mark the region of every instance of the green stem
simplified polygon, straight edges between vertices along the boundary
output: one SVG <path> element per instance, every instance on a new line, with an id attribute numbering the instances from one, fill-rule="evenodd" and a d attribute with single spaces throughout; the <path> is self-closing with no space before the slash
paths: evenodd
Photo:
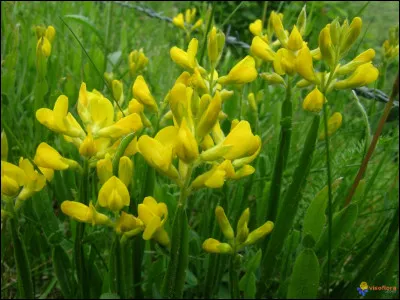
<path id="1" fill-rule="evenodd" d="M 329 146 L 328 123 L 327 106 L 327 102 L 323 106 L 324 123 L 325 137 L 326 159 L 327 174 L 328 196 L 328 256 L 327 265 L 328 263 L 327 270 L 327 297 L 329 298 L 330 275 L 331 267 L 331 257 L 332 235 L 332 197 L 331 176 L 331 172 L 330 157 Z"/>
<path id="2" fill-rule="evenodd" d="M 124 258 L 124 252 L 123 248 L 126 243 L 125 244 L 121 244 L 120 242 L 120 238 L 116 233 L 115 237 L 116 265 L 115 264 L 116 270 L 116 276 L 117 290 L 117 294 L 122 298 L 120 299 L 124 299 L 126 298 L 125 291 L 125 275 L 123 271 L 124 269 L 123 260 L 124 262 L 123 256 Z"/>
<path id="3" fill-rule="evenodd" d="M 199 62 L 200 65 L 202 65 L 202 61 L 205 53 L 205 51 L 207 47 L 207 36 L 211 28 L 211 26 L 213 18 L 215 7 L 215 6 L 212 2 L 211 5 L 211 11 L 207 24 L 206 30 L 203 41 L 203 45 L 201 51 Z"/>
<path id="4" fill-rule="evenodd" d="M 291 184 L 290 184 L 281 205 L 286 209 L 279 211 L 270 239 L 261 264 L 261 279 L 258 283 L 257 292 L 257 298 L 261 298 L 265 294 L 277 261 L 278 256 L 282 250 L 284 242 L 289 232 L 292 227 L 299 203 L 302 197 L 302 193 L 306 184 L 306 179 L 309 173 L 316 144 L 316 140 L 318 135 L 318 129 L 321 116 L 317 115 L 313 119 L 312 124 L 308 132 L 298 164 L 293 175 Z"/>
<path id="5" fill-rule="evenodd" d="M 240 297 L 239 287 L 238 270 L 238 258 L 237 253 L 233 254 L 230 260 L 229 269 L 229 273 L 231 298 L 234 299 L 239 299 Z"/>
<path id="6" fill-rule="evenodd" d="M 14 256 L 16 264 L 18 280 L 18 289 L 20 298 L 33 299 L 34 297 L 34 292 L 31 271 L 25 245 L 23 240 L 19 237 L 17 228 L 18 224 L 15 215 L 9 219 L 9 226 L 11 230 L 11 235 L 14 251 Z"/>
<path id="7" fill-rule="evenodd" d="M 391 95 L 389 100 L 390 101 L 386 103 L 384 111 L 372 140 L 367 153 L 361 165 L 348 195 L 345 202 L 345 207 L 349 204 L 364 173 L 367 167 L 369 161 L 376 146 L 381 133 L 383 129 L 384 125 L 392 107 L 394 100 L 399 92 L 399 76 L 397 75 L 396 79 L 393 86 Z"/>
<path id="8" fill-rule="evenodd" d="M 356 101 L 356 104 L 360 111 L 362 115 L 364 123 L 365 123 L 366 130 L 365 135 L 365 141 L 363 157 L 364 158 L 368 148 L 368 146 L 370 143 L 371 135 L 371 131 L 370 124 L 369 124 L 367 112 L 366 113 L 365 109 L 361 103 L 354 90 L 352 90 L 352 92 Z"/>
<path id="9" fill-rule="evenodd" d="M 278 147 L 276 150 L 276 155 L 269 196 L 269 198 L 264 200 L 268 205 L 267 216 L 267 220 L 275 221 L 279 204 L 281 189 L 282 178 L 286 165 L 288 155 L 290 147 L 292 127 L 292 121 L 291 82 L 289 77 L 286 88 L 286 94 L 285 99 L 282 104 L 281 113 L 281 128 Z"/>
<path id="10" fill-rule="evenodd" d="M 186 274 L 186 269 L 188 265 L 189 255 L 189 249 L 188 245 L 189 241 L 189 234 L 188 221 L 185 208 L 187 198 L 190 192 L 189 185 L 193 169 L 193 165 L 190 165 L 183 183 L 180 189 L 180 195 L 172 227 L 172 233 L 171 246 L 170 259 L 164 279 L 162 289 L 162 295 L 166 298 L 182 298 Z"/>
<path id="11" fill-rule="evenodd" d="M 79 295 L 81 298 L 88 299 L 89 295 L 87 272 L 87 268 L 84 255 L 83 238 L 84 237 L 85 223 L 78 223 L 76 227 L 76 231 L 74 247 L 75 264 L 76 268 L 78 281 L 79 291 Z M 88 205 L 89 195 L 89 165 L 88 160 L 85 159 L 82 177 L 82 181 L 80 189 L 80 199 L 83 204 Z"/>

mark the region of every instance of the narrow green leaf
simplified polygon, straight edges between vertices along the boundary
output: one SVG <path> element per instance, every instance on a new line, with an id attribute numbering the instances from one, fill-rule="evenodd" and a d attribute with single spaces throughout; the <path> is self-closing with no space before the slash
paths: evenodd
<path id="1" fill-rule="evenodd" d="M 97 28 L 87 17 L 80 15 L 66 15 L 65 14 L 64 19 L 71 20 L 75 21 L 83 25 L 87 28 L 90 28 L 96 35 L 100 40 L 103 45 L 104 43 L 104 41 L 103 36 Z"/>
<path id="2" fill-rule="evenodd" d="M 289 286 L 288 291 L 287 298 L 292 299 L 315 299 L 317 295 L 319 283 L 320 272 L 320 268 L 318 260 L 316 255 L 312 249 L 304 249 L 297 258 L 294 267 Z"/>
<path id="3" fill-rule="evenodd" d="M 76 291 L 76 284 L 71 267 L 71 264 L 68 256 L 60 245 L 56 245 L 52 251 L 52 256 L 53 266 L 55 274 L 60 286 L 63 295 L 65 299 L 69 298 L 73 299 Z"/>
<path id="4" fill-rule="evenodd" d="M 256 277 L 254 273 L 252 272 L 248 272 L 241 278 L 239 282 L 239 286 L 240 290 L 244 292 L 244 298 L 249 299 L 253 299 L 255 298 L 256 290 Z"/>

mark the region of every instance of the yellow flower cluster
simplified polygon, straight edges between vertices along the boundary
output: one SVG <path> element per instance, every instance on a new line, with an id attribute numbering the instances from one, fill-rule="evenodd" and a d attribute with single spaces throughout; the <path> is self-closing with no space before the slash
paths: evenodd
<path id="1" fill-rule="evenodd" d="M 203 23 L 203 21 L 201 18 L 194 22 L 195 20 L 196 12 L 196 8 L 191 8 L 193 9 L 187 9 L 185 12 L 185 16 L 181 13 L 174 17 L 172 21 L 175 26 L 184 30 L 189 33 L 199 28 L 200 28 Z"/>
<path id="2" fill-rule="evenodd" d="M 216 219 L 223 234 L 228 241 L 228 243 L 222 243 L 216 239 L 210 238 L 204 241 L 202 246 L 205 251 L 212 253 L 229 254 L 233 254 L 241 250 L 246 246 L 253 244 L 271 232 L 274 226 L 273 222 L 268 221 L 258 228 L 249 233 L 248 223 L 249 223 L 250 212 L 249 207 L 243 212 L 237 224 L 236 236 L 222 206 L 217 206 L 215 210 Z"/>
<path id="3" fill-rule="evenodd" d="M 67 215 L 80 222 L 88 223 L 94 225 L 104 225 L 114 228 L 117 234 L 122 235 L 122 241 L 143 232 L 143 239 L 148 240 L 152 239 L 164 246 L 168 247 L 170 243 L 168 233 L 164 230 L 164 225 L 168 217 L 168 210 L 165 203 L 159 203 L 152 197 L 145 197 L 142 203 L 138 205 L 138 217 L 121 210 L 125 206 L 129 206 L 130 202 L 129 194 L 126 184 L 114 175 L 102 186 L 98 195 L 98 205 L 114 212 L 116 217 L 113 219 L 106 215 L 97 211 L 95 206 L 90 202 L 89 206 L 75 201 L 64 201 L 61 205 L 62 212 Z"/>
<path id="4" fill-rule="evenodd" d="M 37 40 L 38 40 L 36 49 L 37 57 L 38 55 L 42 55 L 45 57 L 49 57 L 51 53 L 52 46 L 51 45 L 54 40 L 56 32 L 54 27 L 52 26 L 48 26 L 47 29 L 43 27 L 39 26 L 36 27 L 36 32 Z"/>
<path id="5" fill-rule="evenodd" d="M 42 190 L 46 184 L 46 182 L 50 182 L 53 178 L 54 174 L 54 169 L 43 166 L 39 167 L 40 172 L 37 171 L 28 159 L 20 157 L 18 166 L 7 161 L 8 145 L 6 133 L 2 132 L 1 139 L 1 150 L 2 154 L 1 167 L 1 195 L 7 197 L 16 199 L 14 209 L 18 210 L 23 201 L 31 197 L 33 194 Z"/>
<path id="6" fill-rule="evenodd" d="M 136 50 L 132 51 L 129 55 L 129 67 L 130 73 L 132 77 L 138 74 L 145 68 L 148 63 L 148 59 L 143 52 L 143 51 L 142 47 L 140 50 Z"/>

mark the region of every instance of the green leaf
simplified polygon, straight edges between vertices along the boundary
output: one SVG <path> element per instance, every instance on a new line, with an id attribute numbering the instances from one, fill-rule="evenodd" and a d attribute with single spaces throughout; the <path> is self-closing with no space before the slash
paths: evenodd
<path id="1" fill-rule="evenodd" d="M 305 235 L 310 233 L 313 238 L 316 243 L 317 242 L 322 232 L 324 225 L 326 221 L 325 212 L 327 206 L 328 196 L 328 186 L 325 186 L 316 196 L 311 203 L 307 210 L 305 217 L 304 216 L 303 233 Z M 336 189 L 342 181 L 341 177 L 332 183 L 332 190 Z"/>
<path id="2" fill-rule="evenodd" d="M 292 299 L 312 299 L 316 298 L 318 290 L 319 282 L 320 270 L 319 263 L 317 257 L 312 249 L 304 249 L 296 259 L 288 290 L 287 298 Z"/>
<path id="3" fill-rule="evenodd" d="M 63 294 L 64 298 L 68 298 L 73 299 L 76 289 L 76 282 L 73 275 L 69 258 L 62 247 L 57 244 L 53 249 L 52 254 L 52 258 L 54 270 L 57 279 L 60 285 L 61 290 Z"/>
<path id="4" fill-rule="evenodd" d="M 332 225 L 332 250 L 334 250 L 340 243 L 344 235 L 352 230 L 352 227 L 357 218 L 358 212 L 358 207 L 357 203 L 352 203 L 340 211 L 333 216 Z M 328 244 L 328 232 L 327 227 L 325 227 L 320 239 L 315 247 L 318 257 L 322 257 L 326 255 Z"/>
<path id="5" fill-rule="evenodd" d="M 256 290 L 256 277 L 254 273 L 252 272 L 248 272 L 240 279 L 239 284 L 239 286 L 240 290 L 244 292 L 244 297 L 248 299 L 253 299 L 255 298 Z"/>
<path id="6" fill-rule="evenodd" d="M 114 293 L 104 293 L 100 295 L 100 299 L 120 299 L 119 295 Z"/>

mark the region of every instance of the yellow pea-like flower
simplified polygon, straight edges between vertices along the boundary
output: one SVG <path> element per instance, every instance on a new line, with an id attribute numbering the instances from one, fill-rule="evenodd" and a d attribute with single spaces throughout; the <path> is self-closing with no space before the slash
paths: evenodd
<path id="1" fill-rule="evenodd" d="M 105 127 L 101 129 L 97 132 L 97 135 L 101 137 L 105 137 L 118 138 L 129 133 L 138 131 L 144 126 L 140 117 L 137 113 L 133 113 L 119 120 L 111 126 Z"/>
<path id="2" fill-rule="evenodd" d="M 87 157 L 91 157 L 95 155 L 97 151 L 96 145 L 93 139 L 91 132 L 89 132 L 85 139 L 83 141 L 79 148 L 79 153 L 83 156 Z"/>
<path id="3" fill-rule="evenodd" d="M 222 232 L 227 239 L 230 240 L 234 238 L 234 232 L 228 219 L 225 214 L 224 210 L 221 206 L 217 206 L 215 210 L 216 219 L 217 219 L 219 226 Z"/>
<path id="4" fill-rule="evenodd" d="M 261 36 L 262 34 L 262 28 L 263 30 L 262 22 L 259 18 L 249 25 L 249 29 L 251 33 L 255 36 Z"/>
<path id="5" fill-rule="evenodd" d="M 44 36 L 40 38 L 37 43 L 36 54 L 39 55 L 44 55 L 46 58 L 50 56 L 52 47 L 50 42 L 47 37 Z"/>
<path id="6" fill-rule="evenodd" d="M 193 31 L 199 28 L 200 28 L 203 23 L 203 21 L 204 20 L 200 19 L 198 20 L 197 20 L 195 24 L 191 27 L 191 31 Z"/>
<path id="7" fill-rule="evenodd" d="M 177 141 L 175 149 L 176 153 L 180 159 L 186 163 L 191 163 L 199 156 L 198 145 L 194 136 L 190 130 L 187 125 L 186 119 L 183 119 L 179 128 Z"/>
<path id="8" fill-rule="evenodd" d="M 276 73 L 280 75 L 288 74 L 289 75 L 294 75 L 295 73 L 295 64 L 296 58 L 292 51 L 290 51 L 284 48 L 280 48 L 277 52 L 273 62 L 273 66 Z"/>
<path id="9" fill-rule="evenodd" d="M 36 118 L 41 124 L 45 126 L 49 129 L 55 132 L 67 135 L 73 137 L 84 137 L 85 133 L 79 124 L 68 110 L 68 98 L 64 95 L 60 95 L 57 99 L 54 106 L 53 110 L 45 108 L 41 108 L 36 111 Z"/>
<path id="10" fill-rule="evenodd" d="M 255 168 L 250 165 L 246 165 L 248 164 L 244 165 L 237 171 L 236 170 L 235 174 L 230 178 L 236 180 L 250 175 L 254 173 L 255 172 Z"/>
<path id="11" fill-rule="evenodd" d="M 3 161 L 7 161 L 8 155 L 8 141 L 6 133 L 2 129 L 1 136 L 1 160 Z"/>
<path id="12" fill-rule="evenodd" d="M 7 196 L 12 197 L 16 196 L 19 191 L 21 186 L 25 184 L 27 179 L 24 170 L 19 167 L 15 165 L 5 161 L 1 161 L 1 194 Z"/>
<path id="13" fill-rule="evenodd" d="M 26 176 L 26 180 L 22 190 L 21 191 L 18 195 L 17 200 L 18 202 L 18 200 L 22 201 L 27 199 L 32 196 L 35 192 L 37 192 L 41 191 L 44 187 L 46 183 L 46 178 L 44 175 L 40 174 L 35 170 L 33 166 L 28 159 L 23 159 L 21 156 L 19 163 L 19 167 L 24 171 Z"/>
<path id="14" fill-rule="evenodd" d="M 54 27 L 50 25 L 50 26 L 47 27 L 45 34 L 46 37 L 49 41 L 51 43 L 53 42 L 56 34 L 56 31 Z"/>
<path id="15" fill-rule="evenodd" d="M 156 102 L 151 93 L 143 77 L 144 76 L 139 75 L 136 79 L 132 87 L 132 91 L 134 96 L 138 101 L 144 105 L 149 107 L 151 110 L 156 112 L 158 111 L 158 107 Z"/>
<path id="16" fill-rule="evenodd" d="M 295 63 L 295 69 L 297 73 L 305 79 L 310 82 L 318 82 L 318 78 L 315 74 L 315 72 L 313 66 L 312 56 L 310 51 L 308 47 L 304 46 L 299 52 L 296 58 Z"/>
<path id="17" fill-rule="evenodd" d="M 335 112 L 328 120 L 328 136 L 330 136 L 332 135 L 341 127 L 342 123 L 342 117 L 341 113 L 337 112 Z M 319 140 L 324 140 L 325 138 L 325 131 L 322 131 L 319 137 Z"/>
<path id="18" fill-rule="evenodd" d="M 301 35 L 295 24 L 290 35 L 288 39 L 287 46 L 288 49 L 292 51 L 296 51 L 301 49 L 303 46 L 303 40 Z"/>
<path id="19" fill-rule="evenodd" d="M 230 90 L 222 89 L 220 92 L 220 94 L 222 102 L 224 102 L 229 99 L 233 96 L 234 92 Z"/>
<path id="20" fill-rule="evenodd" d="M 283 26 L 281 17 L 276 13 L 273 10 L 270 15 L 272 24 L 275 34 L 281 43 L 283 47 L 287 48 L 288 38 L 287 34 L 285 31 Z"/>
<path id="21" fill-rule="evenodd" d="M 126 186 L 120 179 L 115 176 L 113 176 L 107 180 L 101 188 L 98 195 L 98 202 L 100 206 L 105 207 L 113 211 L 119 211 L 125 206 L 129 206 L 130 202 L 130 198 L 129 193 Z"/>
<path id="22" fill-rule="evenodd" d="M 82 203 L 74 201 L 67 201 L 62 201 L 61 208 L 62 212 L 67 215 L 80 222 L 88 223 L 94 225 L 110 225 L 111 222 L 109 218 L 105 215 L 97 212 L 91 201 L 89 206 Z"/>
<path id="23" fill-rule="evenodd" d="M 217 81 L 218 83 L 223 84 L 235 83 L 236 84 L 243 84 L 248 83 L 254 81 L 257 77 L 258 73 L 255 67 L 255 62 L 254 58 L 250 56 L 247 56 L 243 59 L 232 68 L 228 74 L 228 75 L 220 77 Z"/>
<path id="24" fill-rule="evenodd" d="M 143 239 L 148 240 L 153 239 L 165 246 L 169 245 L 170 241 L 167 233 L 163 227 L 168 217 L 168 209 L 165 203 L 159 203 L 152 197 L 145 197 L 143 203 L 138 205 L 138 216 L 141 221 L 145 224 L 145 229 L 143 233 Z"/>
<path id="25" fill-rule="evenodd" d="M 95 136 L 97 133 L 97 131 L 104 127 L 110 126 L 114 121 L 114 109 L 112 103 L 100 93 L 94 90 L 92 92 L 88 92 L 86 88 L 86 84 L 82 82 L 79 93 L 77 108 L 80 117 L 88 131 L 91 131 Z"/>
<path id="26" fill-rule="evenodd" d="M 196 60 L 196 56 L 198 48 L 198 40 L 194 37 L 190 42 L 188 46 L 188 48 L 186 52 L 183 50 L 175 46 L 170 49 L 170 55 L 172 60 L 177 64 L 182 67 L 191 71 L 197 66 Z"/>
<path id="27" fill-rule="evenodd" d="M 351 74 L 351 76 L 346 79 L 339 81 L 334 84 L 335 89 L 350 89 L 358 87 L 367 85 L 373 82 L 378 78 L 379 74 L 379 70 L 370 63 L 366 63 L 357 67 L 355 71 Z"/>
<path id="28" fill-rule="evenodd" d="M 309 93 L 306 97 L 303 102 L 303 109 L 311 112 L 315 112 L 317 113 L 321 111 L 324 103 L 327 101 L 325 97 L 319 90 L 316 86 L 314 90 Z"/>
<path id="29" fill-rule="evenodd" d="M 133 169 L 133 164 L 132 160 L 128 157 L 126 156 L 122 156 L 120 159 L 119 163 L 118 176 L 121 181 L 128 187 L 131 182 L 131 178 L 132 180 L 134 170 Z"/>
<path id="30" fill-rule="evenodd" d="M 188 87 L 181 83 L 176 83 L 173 87 L 170 92 L 168 100 L 169 100 L 170 107 L 173 114 L 174 118 L 179 126 L 185 117 L 191 126 L 192 124 L 192 117 L 191 104 L 193 93 L 193 88 Z"/>
<path id="31" fill-rule="evenodd" d="M 249 93 L 247 98 L 249 103 L 249 105 L 252 111 L 257 112 L 258 109 L 257 106 L 254 93 Z"/>
<path id="32" fill-rule="evenodd" d="M 250 211 L 248 207 L 247 209 L 245 209 L 241 215 L 237 224 L 237 228 L 236 232 L 237 232 L 236 238 L 236 242 L 239 244 L 243 243 L 247 238 L 248 236 L 249 231 L 248 226 L 250 214 Z"/>
<path id="33" fill-rule="evenodd" d="M 70 159 L 65 158 L 59 154 L 59 152 L 43 141 L 36 149 L 36 153 L 34 159 L 35 164 L 39 167 L 48 168 L 55 170 L 64 170 L 70 168 L 80 168 L 79 164 L 75 161 Z"/>
<path id="34" fill-rule="evenodd" d="M 173 179 L 179 178 L 179 174 L 175 167 L 172 165 L 173 145 L 165 145 L 156 139 L 150 137 L 146 135 L 142 135 L 138 140 L 138 149 L 140 153 L 144 158 L 148 164 L 163 174 L 164 174 Z"/>
<path id="35" fill-rule="evenodd" d="M 209 238 L 203 242 L 202 247 L 206 252 L 213 253 L 228 254 L 233 253 L 233 250 L 231 246 L 227 243 L 222 243 L 219 241 L 215 239 Z"/>
<path id="36" fill-rule="evenodd" d="M 201 117 L 197 125 L 196 132 L 197 137 L 202 138 L 208 134 L 209 134 L 212 129 L 218 121 L 218 117 L 222 107 L 222 100 L 219 91 L 216 91 L 215 95 L 212 99 L 208 105 L 206 110 L 202 113 Z"/>
<path id="37" fill-rule="evenodd" d="M 260 140 L 258 136 L 254 136 L 251 130 L 249 122 L 242 120 L 234 127 L 225 139 L 221 145 L 229 146 L 228 145 L 232 146 L 228 152 L 222 156 L 226 159 L 233 160 L 238 158 L 250 156 L 254 154 L 258 150 L 260 146 Z"/>
<path id="38" fill-rule="evenodd" d="M 96 166 L 97 175 L 99 179 L 101 185 L 103 185 L 107 180 L 113 176 L 113 169 L 111 157 L 109 154 L 106 154 L 105 158 L 97 161 Z"/>
<path id="39" fill-rule="evenodd" d="M 174 25 L 182 29 L 184 29 L 184 18 L 182 13 L 179 13 L 178 15 L 174 17 L 172 21 Z"/>
<path id="40" fill-rule="evenodd" d="M 191 24 L 194 20 L 196 13 L 196 8 L 191 8 L 193 9 L 187 9 L 185 12 L 185 19 L 186 23 Z"/>
<path id="41" fill-rule="evenodd" d="M 204 137 L 202 143 L 201 141 L 200 147 L 201 147 L 203 151 L 207 151 L 206 150 L 211 148 L 215 145 L 213 140 L 211 136 L 209 134 Z"/>
<path id="42" fill-rule="evenodd" d="M 142 229 L 144 229 L 144 223 L 138 218 L 134 216 L 123 211 L 122 211 L 118 220 L 115 225 L 115 229 L 117 233 L 127 232 L 137 228 Z"/>
<path id="43" fill-rule="evenodd" d="M 252 43 L 250 49 L 251 53 L 255 56 L 263 60 L 264 61 L 274 61 L 275 56 L 276 54 L 270 47 L 267 42 L 264 41 L 261 37 L 257 36 L 255 36 L 252 41 Z"/>
<path id="44" fill-rule="evenodd" d="M 133 76 L 144 69 L 148 63 L 148 59 L 143 52 L 143 49 L 138 50 L 140 51 L 136 50 L 132 51 L 129 55 L 129 64 L 130 72 L 131 76 Z"/>
<path id="45" fill-rule="evenodd" d="M 114 79 L 111 84 L 112 90 L 112 92 L 114 99 L 118 102 L 121 106 L 124 101 L 124 97 L 122 81 Z"/>
<path id="46" fill-rule="evenodd" d="M 198 189 L 204 187 L 214 188 L 218 188 L 222 187 L 225 181 L 226 170 L 220 169 L 216 166 L 211 169 L 211 170 L 204 173 L 200 175 L 193 181 L 191 185 L 193 189 Z"/>
<path id="47" fill-rule="evenodd" d="M 248 234 L 248 236 L 246 240 L 242 245 L 245 246 L 250 245 L 255 243 L 262 238 L 268 234 L 272 231 L 274 227 L 274 223 L 270 221 L 268 221 L 261 226 Z"/>
<path id="48" fill-rule="evenodd" d="M 371 48 L 360 54 L 350 62 L 340 67 L 336 72 L 337 75 L 344 75 L 352 72 L 359 66 L 363 64 L 371 62 L 372 60 L 375 56 L 375 51 Z"/>

